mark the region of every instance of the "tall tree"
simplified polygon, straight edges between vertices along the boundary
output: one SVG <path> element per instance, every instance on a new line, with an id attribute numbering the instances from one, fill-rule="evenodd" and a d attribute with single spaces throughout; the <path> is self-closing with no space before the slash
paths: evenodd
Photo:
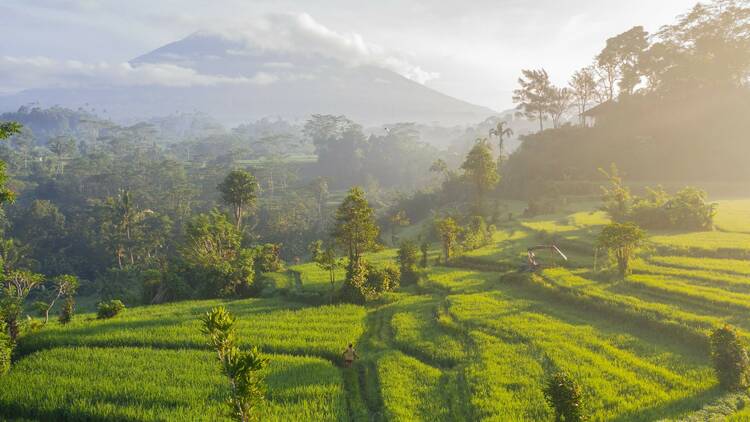
<path id="1" fill-rule="evenodd" d="M 508 126 L 508 122 L 504 121 L 499 121 L 494 128 L 490 129 L 489 134 L 490 137 L 495 136 L 498 138 L 498 155 L 502 157 L 502 152 L 505 138 L 513 136 L 514 133 L 512 129 Z"/>
<path id="2" fill-rule="evenodd" d="M 14 192 L 7 188 L 8 177 L 6 171 L 6 164 L 4 161 L 0 161 L 0 205 L 10 202 L 13 202 L 15 198 Z M 19 123 L 13 122 L 0 122 L 0 140 L 4 140 L 13 135 L 20 133 L 22 127 Z"/>
<path id="3" fill-rule="evenodd" d="M 358 266 L 361 261 L 362 254 L 373 248 L 379 233 L 379 229 L 375 222 L 374 213 L 368 202 L 362 189 L 356 186 L 350 189 L 347 196 L 338 208 L 335 215 L 335 224 L 332 236 L 341 248 L 345 249 L 348 254 L 350 267 Z"/>
<path id="4" fill-rule="evenodd" d="M 258 184 L 254 176 L 246 171 L 237 169 L 231 171 L 218 186 L 223 202 L 232 207 L 236 227 L 239 231 L 241 227 L 244 212 L 253 208 L 255 205 L 257 197 Z"/>
<path id="5" fill-rule="evenodd" d="M 476 141 L 474 146 L 469 152 L 461 167 L 464 172 L 464 177 L 472 184 L 475 191 L 476 205 L 476 210 L 478 214 L 483 214 L 485 198 L 488 192 L 498 183 L 499 179 L 496 163 L 493 158 L 490 146 L 486 138 L 481 138 Z"/>
<path id="6" fill-rule="evenodd" d="M 560 88 L 553 86 L 550 89 L 548 111 L 552 121 L 554 128 L 559 128 L 561 124 L 561 121 L 566 112 L 570 109 L 572 98 L 572 93 L 567 87 Z"/>
<path id="7" fill-rule="evenodd" d="M 435 228 L 441 240 L 443 248 L 443 254 L 445 263 L 448 263 L 452 255 L 460 229 L 460 228 L 456 222 L 452 217 L 445 217 L 447 218 L 434 220 Z"/>
<path id="8" fill-rule="evenodd" d="M 530 120 L 538 120 L 540 131 L 544 129 L 543 123 L 549 108 L 549 101 L 551 84 L 548 73 L 544 69 L 534 70 L 523 69 L 522 76 L 518 80 L 520 87 L 513 92 L 513 102 L 517 104 L 517 108 L 523 116 Z"/>
<path id="9" fill-rule="evenodd" d="M 12 270 L 7 272 L 3 275 L 1 283 L 3 293 L 0 297 L 0 315 L 6 324 L 11 341 L 15 343 L 20 331 L 19 322 L 24 306 L 24 302 L 32 290 L 40 286 L 44 279 L 42 275 L 34 273 L 28 270 Z"/>
<path id="10" fill-rule="evenodd" d="M 48 149 L 56 155 L 56 171 L 57 175 L 63 175 L 64 171 L 65 160 L 74 152 L 76 147 L 75 140 L 67 136 L 56 136 L 49 141 L 47 145 Z"/>
<path id="11" fill-rule="evenodd" d="M 647 32 L 640 25 L 607 40 L 605 47 L 597 57 L 597 63 L 605 69 L 604 77 L 609 99 L 614 97 L 614 84 L 616 81 L 619 95 L 632 95 L 636 86 L 640 83 L 641 79 L 640 61 L 649 45 Z"/>
<path id="12" fill-rule="evenodd" d="M 589 105 L 594 99 L 596 95 L 596 82 L 593 68 L 589 66 L 575 72 L 569 83 L 569 87 L 572 94 L 572 99 L 576 109 L 579 120 L 579 123 L 582 127 L 586 125 L 585 114 Z"/>

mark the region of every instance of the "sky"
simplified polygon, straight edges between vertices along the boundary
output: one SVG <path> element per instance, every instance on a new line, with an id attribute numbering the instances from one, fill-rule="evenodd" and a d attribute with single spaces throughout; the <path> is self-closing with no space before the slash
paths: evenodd
<path id="1" fill-rule="evenodd" d="M 511 96 L 521 69 L 544 67 L 556 84 L 565 84 L 574 71 L 590 63 L 608 38 L 637 25 L 652 33 L 688 10 L 695 2 L 691 0 L 442 0 L 384 0 L 374 1 L 352 0 L 109 0 L 1 0 L 0 7 L 3 24 L 0 29 L 0 93 L 92 80 L 111 81 L 124 84 L 148 81 L 155 83 L 213 83 L 215 77 L 196 74 L 187 69 L 162 68 L 134 69 L 126 63 L 133 58 L 198 31 L 224 31 L 247 34 L 247 39 L 273 47 L 317 48 L 339 56 L 351 56 L 353 61 L 379 64 L 446 94 L 497 110 L 512 108 Z"/>

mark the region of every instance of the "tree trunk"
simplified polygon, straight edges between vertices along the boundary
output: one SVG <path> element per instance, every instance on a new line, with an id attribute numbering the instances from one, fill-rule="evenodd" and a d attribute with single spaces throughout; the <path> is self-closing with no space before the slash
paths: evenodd
<path id="1" fill-rule="evenodd" d="M 543 131 L 543 113 L 541 112 L 539 112 L 539 116 L 540 132 Z"/>

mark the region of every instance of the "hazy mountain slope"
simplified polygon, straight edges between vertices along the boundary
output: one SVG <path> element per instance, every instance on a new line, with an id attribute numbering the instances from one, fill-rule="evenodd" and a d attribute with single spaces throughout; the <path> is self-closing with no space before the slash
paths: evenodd
<path id="1" fill-rule="evenodd" d="M 60 105 L 75 108 L 86 104 L 106 111 L 107 116 L 118 120 L 150 117 L 178 112 L 198 111 L 208 113 L 226 124 L 236 124 L 267 116 L 279 116 L 291 119 L 302 119 L 312 113 L 327 113 L 344 114 L 364 123 L 379 123 L 397 121 L 440 122 L 446 124 L 467 123 L 480 121 L 492 114 L 492 110 L 465 102 L 440 93 L 389 70 L 369 65 L 350 66 L 340 61 L 314 54 L 286 53 L 250 48 L 245 43 L 212 33 L 198 33 L 164 46 L 130 61 L 135 66 L 166 63 L 193 69 L 200 74 L 218 76 L 234 82 L 188 86 L 101 86 L 72 89 L 64 88 L 30 90 L 8 97 L 0 97 L 0 110 L 8 111 L 31 102 L 39 102 L 42 106 Z"/>

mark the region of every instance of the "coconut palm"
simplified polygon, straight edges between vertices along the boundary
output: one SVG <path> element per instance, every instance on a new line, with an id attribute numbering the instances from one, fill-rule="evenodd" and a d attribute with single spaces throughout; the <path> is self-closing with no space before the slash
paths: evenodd
<path id="1" fill-rule="evenodd" d="M 490 129 L 489 134 L 490 137 L 494 136 L 498 137 L 499 143 L 499 155 L 502 156 L 502 150 L 505 137 L 511 137 L 514 133 L 512 129 L 508 125 L 506 121 L 499 121 L 495 128 Z"/>

